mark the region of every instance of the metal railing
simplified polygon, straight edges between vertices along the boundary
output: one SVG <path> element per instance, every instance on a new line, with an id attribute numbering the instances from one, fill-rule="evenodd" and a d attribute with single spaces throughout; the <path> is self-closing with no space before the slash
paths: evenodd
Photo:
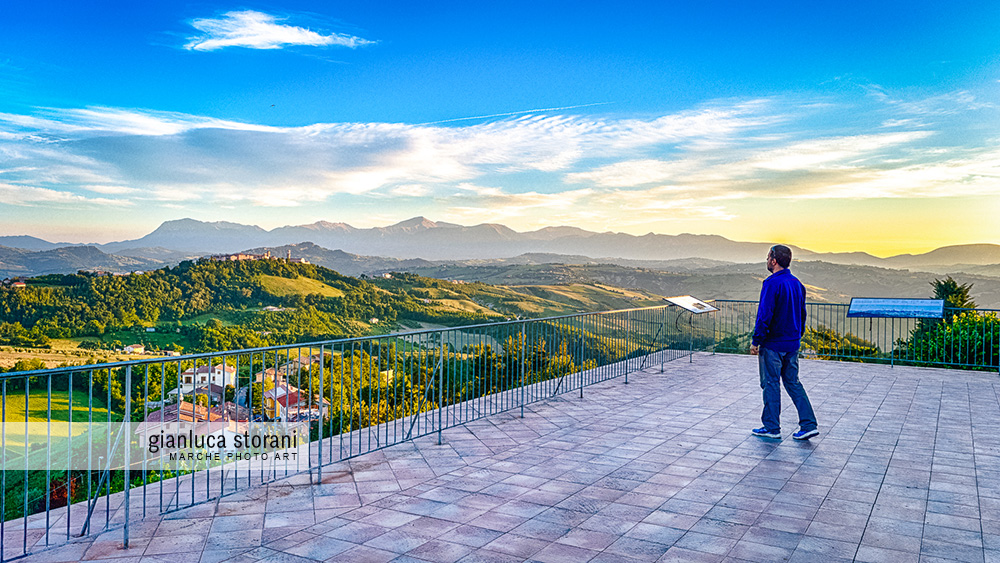
<path id="1" fill-rule="evenodd" d="M 673 305 L 438 329 L 255 349 L 1 374 L 0 487 L 0 562 L 21 556 L 35 548 L 121 527 L 123 543 L 128 546 L 129 523 L 148 514 L 171 512 L 307 471 L 321 479 L 324 466 L 416 438 L 432 435 L 489 415 L 523 408 L 530 404 L 614 378 L 629 379 L 627 374 L 701 351 L 747 354 L 756 315 L 756 301 L 717 300 L 718 313 L 695 315 Z M 847 318 L 847 305 L 808 303 L 803 356 L 824 359 L 990 370 L 1000 370 L 1000 322 L 996 311 L 947 309 L 944 320 Z M 224 463 L 202 468 L 179 465 L 153 468 L 128 460 L 131 425 L 154 419 L 167 422 L 214 417 L 238 423 L 267 420 L 284 428 L 299 427 L 309 435 L 306 454 L 296 461 L 255 465 Z M 111 464 L 124 453 L 127 470 Z M 30 424 L 42 436 L 28 436 Z"/>
<path id="2" fill-rule="evenodd" d="M 520 409 L 532 403 L 584 387 L 629 373 L 687 355 L 701 344 L 694 333 L 704 330 L 675 306 L 663 306 L 391 334 L 285 346 L 0 374 L 3 419 L 0 487 L 4 492 L 0 505 L 0 562 L 18 557 L 35 548 L 121 527 L 124 546 L 128 547 L 130 523 L 138 516 L 173 511 L 307 471 L 321 477 L 323 466 L 403 442 L 442 431 L 496 413 Z M 128 457 L 134 426 L 152 420 L 168 423 L 205 419 L 248 424 L 266 420 L 279 426 L 300 428 L 309 435 L 306 458 L 254 466 L 231 462 L 195 469 L 182 464 L 152 469 Z M 124 453 L 125 463 L 119 468 L 110 462 Z M 30 425 L 42 436 L 29 436 Z"/>
<path id="3" fill-rule="evenodd" d="M 807 325 L 801 348 L 801 356 L 834 360 L 995 371 L 1000 370 L 1000 317 L 997 310 L 945 308 L 944 319 L 866 318 L 847 318 L 848 304 L 807 303 Z M 701 333 L 700 340 L 711 340 L 714 352 L 748 353 L 757 311 L 757 303 L 752 301 L 718 300 L 712 303 L 721 310 L 715 314 L 711 336 Z"/>

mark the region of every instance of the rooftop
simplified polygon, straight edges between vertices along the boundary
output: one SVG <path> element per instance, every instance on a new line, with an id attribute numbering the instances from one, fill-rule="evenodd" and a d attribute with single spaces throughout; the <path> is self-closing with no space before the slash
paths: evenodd
<path id="1" fill-rule="evenodd" d="M 429 436 L 325 467 L 322 482 L 311 484 L 305 474 L 133 524 L 129 550 L 122 550 L 120 529 L 29 555 L 27 562 L 111 559 L 118 561 L 536 561 L 549 562 L 618 561 L 1000 561 L 1000 379 L 993 373 L 803 360 L 802 378 L 817 413 L 821 434 L 809 442 L 793 441 L 796 415 L 784 396 L 783 441 L 752 437 L 748 431 L 759 424 L 761 402 L 755 357 L 696 354 L 691 362 L 680 360 L 659 366 L 587 388 L 526 407 L 524 419 L 514 410 L 443 432 L 444 446 Z M 42 537 L 44 521 L 29 521 L 29 544 Z M 5 532 L 21 541 L 20 521 L 12 521 Z"/>

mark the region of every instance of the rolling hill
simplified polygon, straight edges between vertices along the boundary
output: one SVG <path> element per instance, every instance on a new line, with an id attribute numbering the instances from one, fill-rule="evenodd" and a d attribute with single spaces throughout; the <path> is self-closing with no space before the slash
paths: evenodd
<path id="1" fill-rule="evenodd" d="M 103 270 L 115 272 L 153 269 L 163 265 L 162 261 L 145 258 L 107 254 L 93 246 L 70 246 L 38 251 L 34 251 L 0 246 L 0 278 L 19 276 L 34 276 L 50 274 L 63 274 L 74 273 L 80 270 Z"/>

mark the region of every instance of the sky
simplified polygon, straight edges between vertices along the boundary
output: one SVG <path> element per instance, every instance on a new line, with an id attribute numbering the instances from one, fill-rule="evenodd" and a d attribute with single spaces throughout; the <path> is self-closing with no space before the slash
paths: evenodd
<path id="1" fill-rule="evenodd" d="M 276 227 L 327 221 L 362 227 L 385 226 L 416 216 L 465 225 L 499 222 L 521 232 L 563 224 L 595 231 L 718 234 L 734 240 L 788 243 L 818 251 L 864 251 L 883 256 L 966 243 L 1000 243 L 1000 6 L 994 2 L 624 2 L 339 2 L 277 1 L 257 3 L 83 2 L 8 2 L 0 19 L 0 235 L 31 235 L 55 242 L 105 242 L 142 237 L 166 220 L 189 218 Z"/>

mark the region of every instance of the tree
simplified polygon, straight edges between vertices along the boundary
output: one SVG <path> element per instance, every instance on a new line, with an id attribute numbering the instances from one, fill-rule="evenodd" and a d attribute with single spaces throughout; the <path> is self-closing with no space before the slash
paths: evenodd
<path id="1" fill-rule="evenodd" d="M 937 299 L 941 299 L 945 301 L 945 306 L 952 308 L 963 308 L 972 309 L 976 308 L 976 303 L 970 298 L 970 292 L 973 284 L 958 284 L 949 274 L 944 280 L 936 279 L 930 283 L 934 290 L 933 298 Z"/>
<path id="2" fill-rule="evenodd" d="M 948 322 L 929 325 L 922 330 L 916 330 L 904 347 L 897 348 L 897 354 L 901 358 L 931 365 L 942 365 L 955 368 L 985 368 L 995 372 L 1000 360 L 1000 318 L 996 313 L 964 312 L 954 315 Z"/>
<path id="3" fill-rule="evenodd" d="M 803 346 L 815 352 L 819 359 L 837 359 L 843 361 L 863 361 L 878 358 L 883 354 L 875 343 L 868 341 L 848 332 L 842 335 L 836 331 L 820 324 L 816 329 L 806 327 L 802 340 Z"/>
<path id="4" fill-rule="evenodd" d="M 255 382 L 251 384 L 250 399 L 252 412 L 255 414 L 262 414 L 262 401 L 263 389 L 261 383 Z"/>

